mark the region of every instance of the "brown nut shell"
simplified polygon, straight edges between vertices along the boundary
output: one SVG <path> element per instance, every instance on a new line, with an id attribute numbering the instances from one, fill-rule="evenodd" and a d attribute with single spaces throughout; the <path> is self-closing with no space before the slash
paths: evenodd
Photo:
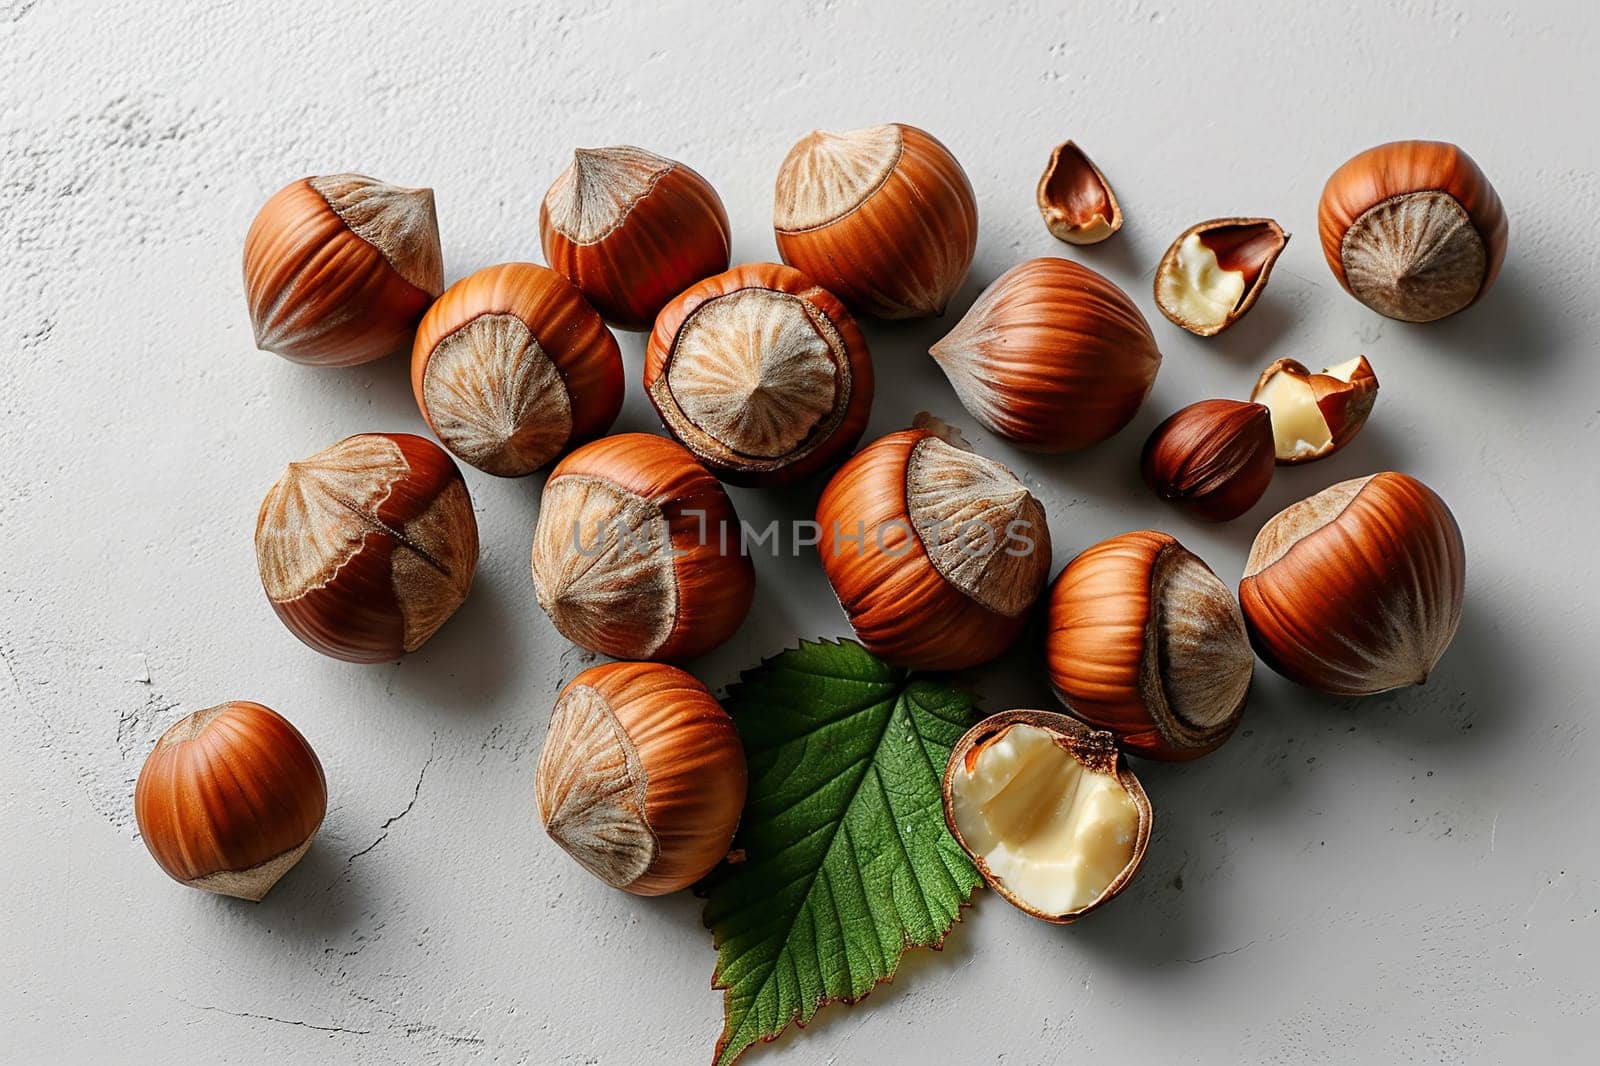
<path id="1" fill-rule="evenodd" d="M 533 542 L 532 570 L 537 601 L 565 637 L 583 648 L 618 659 L 685 660 L 703 654 L 730 638 L 746 615 L 754 596 L 754 569 L 742 548 L 740 520 L 722 485 L 685 449 L 669 439 L 631 432 L 607 437 L 574 450 L 556 466 L 544 488 Z"/>
<path id="2" fill-rule="evenodd" d="M 1166 251 L 1155 273 L 1154 292 L 1157 306 L 1171 322 L 1201 337 L 1213 336 L 1232 326 L 1254 306 L 1267 284 L 1271 271 L 1290 238 L 1274 220 L 1263 218 L 1220 218 L 1199 223 L 1182 233 Z"/>
<path id="3" fill-rule="evenodd" d="M 953 330 L 929 349 L 967 409 L 985 428 L 1025 448 L 1048 452 L 1074 451 L 1109 438 L 1131 421 L 1154 383 L 1162 358 L 1148 324 L 1128 295 L 1100 274 L 1063 258 L 1043 257 L 1018 264 L 989 286 Z"/>
<path id="4" fill-rule="evenodd" d="M 326 787 L 322 764 L 303 736 L 283 717 L 258 703 L 235 701 L 192 713 L 165 731 L 144 763 L 135 788 L 134 809 L 142 840 L 162 869 L 180 884 L 258 902 L 305 854 L 326 813 Z"/>
<path id="5" fill-rule="evenodd" d="M 1429 323 L 1473 305 L 1491 287 L 1504 261 L 1509 223 L 1497 193 L 1472 158 L 1454 144 L 1415 140 L 1384 144 L 1360 153 L 1335 171 L 1324 188 L 1318 210 L 1320 240 L 1326 261 L 1342 286 L 1364 304 L 1389 318 Z"/>
<path id="6" fill-rule="evenodd" d="M 1205 521 L 1224 522 L 1241 516 L 1260 499 L 1270 482 L 1276 464 L 1270 411 L 1261 404 L 1220 399 L 1197 402 L 1179 410 L 1159 425 L 1148 438 L 1141 457 L 1141 474 L 1146 484 L 1163 499 L 1172 502 Z"/>
<path id="7" fill-rule="evenodd" d="M 443 267 L 432 190 L 396 187 L 358 174 L 340 174 L 302 179 L 280 190 L 259 210 L 245 239 L 244 286 L 257 346 L 297 362 L 323 366 L 345 366 L 371 361 L 405 349 L 426 308 L 443 290 Z"/>
<path id="8" fill-rule="evenodd" d="M 1122 227 L 1123 216 L 1115 194 L 1103 174 L 1073 140 L 1067 140 L 1055 148 L 1037 186 L 1036 197 L 1040 212 L 1050 233 L 1058 239 L 1074 245 L 1092 245 L 1106 240 Z"/>
<path id="9" fill-rule="evenodd" d="M 780 167 L 775 190 L 774 229 L 782 261 L 801 270 L 859 314 L 886 319 L 940 316 L 967 274 L 976 248 L 977 220 L 975 196 L 965 173 L 949 150 L 928 132 L 903 124 L 886 124 L 838 134 L 817 130 L 795 143 Z"/>
<path id="10" fill-rule="evenodd" d="M 290 466 L 265 497 L 256 521 L 255 548 L 264 589 L 279 618 L 302 642 L 326 655 L 356 663 L 383 663 L 420 647 L 461 605 L 470 589 L 478 560 L 478 532 L 470 498 L 459 470 L 443 450 L 422 437 L 397 432 L 355 435 Z"/>
<path id="11" fill-rule="evenodd" d="M 594 310 L 568 280 L 553 270 L 525 262 L 486 267 L 453 284 L 424 316 L 413 345 L 411 382 L 422 415 L 447 448 L 464 461 L 497 476 L 520 477 L 545 466 L 571 445 L 594 439 L 608 430 L 620 410 L 624 392 L 624 371 L 619 347 Z"/>
<path id="12" fill-rule="evenodd" d="M 1055 924 L 1069 924 L 1114 899 L 1134 880 L 1146 854 L 1153 825 L 1153 810 L 1144 789 L 1121 755 L 1111 734 L 1091 727 L 1067 715 L 1048 711 L 1022 709 L 1002 711 L 975 724 L 956 742 L 943 774 L 942 796 L 947 827 L 974 864 L 987 885 L 1008 902 L 1033 917 Z M 1089 772 L 1113 776 L 1135 808 L 1137 824 L 1128 861 L 1097 896 L 1085 904 L 1063 912 L 1048 913 L 1029 903 L 998 877 L 985 856 L 973 851 L 958 822 L 956 792 L 959 774 L 972 774 L 986 748 L 1004 738 L 1011 729 L 1020 726 L 1042 730 L 1050 735 L 1055 745 Z"/>
<path id="13" fill-rule="evenodd" d="M 708 874 L 726 855 L 741 815 L 747 788 L 746 759 L 734 722 L 705 686 L 684 671 L 664 664 L 620 662 L 591 667 L 574 678 L 558 696 L 539 760 L 535 785 L 541 819 L 549 835 L 584 867 L 611 886 L 642 896 L 661 895 L 687 887 Z"/>
<path id="14" fill-rule="evenodd" d="M 862 449 L 831 479 L 818 502 L 819 551 L 826 576 L 860 641 L 874 654 L 902 667 L 931 670 L 963 669 L 995 658 L 1019 636 L 1048 575 L 1051 552 L 1044 507 L 1008 469 L 924 428 L 889 434 Z"/>
<path id="15" fill-rule="evenodd" d="M 866 342 L 849 311 L 832 294 L 795 269 L 777 264 L 745 264 L 697 283 L 670 302 L 659 314 L 645 353 L 644 387 L 668 432 L 723 481 L 743 486 L 772 486 L 796 483 L 834 466 L 850 453 L 865 428 L 873 397 L 874 377 Z"/>
<path id="16" fill-rule="evenodd" d="M 1276 462 L 1287 465 L 1309 462 L 1329 455 L 1348 444 L 1365 424 L 1375 402 L 1379 383 L 1365 355 L 1315 374 L 1294 359 L 1279 359 L 1262 372 L 1250 398 L 1270 409 Z"/>
<path id="17" fill-rule="evenodd" d="M 1238 593 L 1252 644 L 1265 663 L 1290 680 L 1326 692 L 1345 695 L 1367 695 L 1425 682 L 1458 629 L 1464 596 L 1465 558 L 1460 529 L 1444 501 L 1420 481 L 1401 473 L 1385 472 L 1339 483 L 1285 509 L 1265 524 L 1254 541 Z"/>
<path id="18" fill-rule="evenodd" d="M 1189 760 L 1213 751 L 1232 735 L 1244 711 L 1254 665 L 1239 604 L 1210 568 L 1167 533 L 1138 531 L 1111 538 L 1083 551 L 1059 574 L 1049 593 L 1046 656 L 1052 688 L 1074 716 L 1113 734 L 1128 753 L 1165 761 Z"/>
<path id="19" fill-rule="evenodd" d="M 540 224 L 543 251 L 551 267 L 571 280 L 600 314 L 619 329 L 648 330 L 662 306 L 696 281 L 728 269 L 731 239 L 728 217 L 720 197 L 704 177 L 683 164 L 634 146 L 576 149 L 572 164 L 555 180 L 541 203 Z"/>

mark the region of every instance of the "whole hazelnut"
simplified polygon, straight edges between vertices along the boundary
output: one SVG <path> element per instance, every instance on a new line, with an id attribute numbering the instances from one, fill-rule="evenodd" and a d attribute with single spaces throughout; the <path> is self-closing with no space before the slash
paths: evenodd
<path id="1" fill-rule="evenodd" d="M 442 258 L 432 190 L 400 188 L 358 174 L 306 177 L 283 188 L 260 209 L 247 234 L 244 255 L 244 285 L 257 346 L 297 362 L 326 366 L 344 366 L 371 361 L 406 348 L 423 313 L 444 288 Z"/>
<path id="2" fill-rule="evenodd" d="M 1198 402 L 1181 409 L 1159 425 L 1148 439 L 1141 456 L 1141 473 L 1146 484 L 1160 496 L 1206 521 L 1223 522 L 1239 517 L 1259 500 L 1270 482 L 1275 466 L 1273 427 L 1270 411 L 1261 404 L 1218 399 Z"/>
<path id="3" fill-rule="evenodd" d="M 1271 668 L 1297 683 L 1334 694 L 1365 695 L 1425 682 L 1458 629 L 1464 597 L 1465 557 L 1459 526 L 1441 498 L 1418 480 L 1400 473 L 1386 472 L 1341 482 L 1287 508 L 1265 524 L 1253 543 L 1238 594 L 1254 649 Z"/>
<path id="4" fill-rule="evenodd" d="M 1198 336 L 1211 337 L 1232 326 L 1252 308 L 1266 287 L 1273 267 L 1290 238 L 1274 220 L 1261 218 L 1224 218 L 1205 221 L 1188 229 L 1175 240 L 1164 255 L 1155 273 L 1154 294 L 1158 307 L 1171 322 Z"/>
<path id="5" fill-rule="evenodd" d="M 187 886 L 258 902 L 306 853 L 326 811 L 326 786 L 321 762 L 303 736 L 283 717 L 256 702 L 234 701 L 192 713 L 165 731 L 143 765 L 135 790 L 134 811 L 145 846 L 167 874 Z"/>
<path id="6" fill-rule="evenodd" d="M 745 264 L 700 282 L 674 298 L 659 314 L 646 351 L 643 386 L 669 433 L 721 479 L 733 484 L 771 486 L 799 482 L 838 463 L 856 444 L 865 426 L 873 397 L 873 371 L 866 343 L 851 315 L 833 295 L 796 270 L 777 264 Z"/>
<path id="7" fill-rule="evenodd" d="M 871 652 L 899 666 L 920 669 L 961 669 L 994 659 L 1018 637 L 1048 575 L 1052 547 L 1043 507 L 1010 470 L 922 427 L 890 434 L 861 449 L 830 481 L 818 502 L 819 548 L 825 573 L 859 639 Z"/>
<path id="8" fill-rule="evenodd" d="M 974 256 L 977 234 L 976 203 L 967 175 L 947 148 L 927 132 L 905 124 L 885 124 L 842 133 L 815 130 L 795 144 L 780 166 L 775 189 L 774 229 L 782 261 L 803 271 L 857 313 L 885 319 L 939 316 L 963 281 Z"/>
<path id="9" fill-rule="evenodd" d="M 1413 140 L 1384 144 L 1356 155 L 1332 174 L 1323 191 L 1318 212 L 1320 238 L 1325 258 L 1340 284 L 1366 306 L 1392 319 L 1428 323 L 1459 311 L 1477 301 L 1492 286 L 1505 257 L 1508 229 L 1506 214 L 1496 191 L 1470 156 L 1452 143 Z"/>
<path id="10" fill-rule="evenodd" d="M 943 776 L 943 804 L 947 826 L 987 884 L 1005 900 L 1035 918 L 1057 924 L 1070 923 L 1110 901 L 1132 882 L 1145 856 L 1153 826 L 1153 812 L 1146 793 L 1118 751 L 1113 736 L 1062 714 L 1035 710 L 1009 710 L 990 716 L 971 728 L 954 746 Z"/>
<path id="11" fill-rule="evenodd" d="M 453 284 L 425 315 L 415 337 L 411 368 L 413 391 L 425 420 L 449 450 L 473 466 L 499 476 L 519 477 L 543 467 L 569 446 L 601 436 L 616 418 L 624 396 L 624 372 L 619 347 L 596 313 L 567 279 L 552 270 L 524 262 L 486 267 Z"/>
<path id="12" fill-rule="evenodd" d="M 532 551 L 532 572 L 537 600 L 562 635 L 583 648 L 619 659 L 682 660 L 702 655 L 736 632 L 754 598 L 754 569 L 742 548 L 742 528 L 724 488 L 684 448 L 665 438 L 635 433 L 608 437 L 576 449 L 555 467 L 542 493 Z"/>
<path id="13" fill-rule="evenodd" d="M 552 183 L 541 204 L 540 225 L 544 254 L 551 267 L 571 280 L 608 322 L 627 330 L 648 330 L 661 308 L 672 298 L 698 280 L 727 269 L 730 250 L 729 221 L 721 199 L 705 178 L 685 165 L 633 146 L 576 149 L 571 165 Z"/>
<path id="14" fill-rule="evenodd" d="M 1112 436 L 1132 419 L 1154 383 L 1162 359 L 1149 325 L 1130 298 L 1107 278 L 1066 259 L 1047 257 L 1029 260 L 1009 270 L 987 288 L 955 328 L 929 350 L 969 412 L 989 430 L 1025 448 L 1053 452 L 1081 449 Z"/>
<path id="15" fill-rule="evenodd" d="M 541 817 L 548 835 L 585 868 L 610 886 L 647 897 L 686 888 L 708 874 L 727 854 L 743 808 L 748 783 L 745 756 L 734 722 L 701 682 L 681 670 L 664 664 L 619 662 L 585 669 L 564 688 L 556 702 L 536 772 L 536 794 Z"/>
<path id="16" fill-rule="evenodd" d="M 263 586 L 278 617 L 305 644 L 326 655 L 356 663 L 386 662 L 420 647 L 462 604 L 472 584 L 478 557 L 477 526 L 468 492 L 458 469 L 442 449 L 422 437 L 397 433 L 370 433 L 353 436 L 291 465 L 266 495 L 258 515 L 254 542 Z"/>
<path id="17" fill-rule="evenodd" d="M 1057 578 L 1049 593 L 1046 656 L 1051 684 L 1072 715 L 1113 734 L 1126 752 L 1168 762 L 1192 759 L 1216 749 L 1233 733 L 1243 712 L 1254 664 L 1240 609 L 1231 592 L 1201 560 L 1164 532 L 1140 531 L 1119 535 L 1089 548 L 1072 560 Z"/>

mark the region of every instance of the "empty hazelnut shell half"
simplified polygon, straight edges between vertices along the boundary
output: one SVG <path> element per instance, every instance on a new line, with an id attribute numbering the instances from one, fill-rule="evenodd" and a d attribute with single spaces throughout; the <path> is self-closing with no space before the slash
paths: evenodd
<path id="1" fill-rule="evenodd" d="M 1065 567 L 1049 590 L 1046 659 L 1052 688 L 1073 715 L 1114 735 L 1126 752 L 1149 758 L 1174 762 L 1196 758 L 1218 748 L 1234 731 L 1244 710 L 1254 664 L 1240 608 L 1231 592 L 1200 559 L 1166 533 L 1139 530 L 1111 538 L 1084 550 Z"/>
<path id="2" fill-rule="evenodd" d="M 1254 541 L 1238 593 L 1252 643 L 1263 660 L 1277 672 L 1300 684 L 1334 694 L 1365 695 L 1425 682 L 1458 629 L 1464 597 L 1465 559 L 1460 529 L 1444 501 L 1420 481 L 1401 473 L 1385 472 L 1339 483 L 1285 509 L 1265 524 Z"/>
<path id="3" fill-rule="evenodd" d="M 1368 150 L 1347 161 L 1328 180 L 1319 205 L 1319 234 L 1326 261 L 1343 287 L 1364 304 L 1387 317 L 1414 322 L 1435 321 L 1468 307 L 1490 289 L 1504 260 L 1509 224 L 1499 196 L 1475 162 L 1455 144 L 1413 140 L 1388 143 Z"/>
<path id="4" fill-rule="evenodd" d="M 624 393 L 624 372 L 619 347 L 594 310 L 567 279 L 551 269 L 523 262 L 486 267 L 451 285 L 424 317 L 414 341 L 411 372 L 414 394 L 425 420 L 451 452 L 479 469 L 498 476 L 519 477 L 543 467 L 571 445 L 603 435 L 619 413 Z"/>
<path id="5" fill-rule="evenodd" d="M 1163 421 L 1149 436 L 1141 457 L 1141 474 L 1146 484 L 1160 496 L 1206 521 L 1225 522 L 1240 516 L 1259 500 L 1270 482 L 1275 467 L 1272 423 L 1269 411 L 1262 404 L 1216 399 L 1190 404 Z"/>
<path id="6" fill-rule="evenodd" d="M 1148 796 L 1123 759 L 1112 736 L 1062 714 L 1036 710 L 1008 710 L 984 719 L 959 738 L 944 771 L 942 791 L 946 825 L 986 882 L 1000 896 L 1032 917 L 1058 924 L 1070 923 L 1105 904 L 1130 885 L 1144 858 L 1154 818 Z"/>
<path id="7" fill-rule="evenodd" d="M 1037 186 L 1036 201 L 1049 232 L 1058 239 L 1074 245 L 1092 245 L 1107 239 L 1122 227 L 1123 216 L 1114 192 L 1102 173 L 1075 142 L 1067 140 L 1055 148 Z"/>
<path id="8" fill-rule="evenodd" d="M 1254 305 L 1264 289 L 1274 265 L 1290 238 L 1274 220 L 1262 218 L 1221 218 L 1199 223 L 1186 231 L 1168 248 L 1155 273 L 1154 293 L 1158 307 L 1171 322 L 1192 333 L 1206 337 L 1220 333 L 1242 318 Z"/>
<path id="9" fill-rule="evenodd" d="M 779 264 L 745 264 L 697 283 L 673 299 L 659 314 L 645 353 L 644 388 L 668 431 L 716 476 L 733 484 L 771 486 L 797 482 L 837 464 L 851 451 L 866 426 L 873 394 L 873 371 L 865 340 L 852 316 L 837 298 L 798 270 Z"/>
<path id="10" fill-rule="evenodd" d="M 1284 357 L 1264 370 L 1251 394 L 1252 401 L 1269 408 L 1277 463 L 1297 464 L 1322 458 L 1347 445 L 1365 424 L 1375 401 L 1379 383 L 1365 355 L 1313 374 L 1300 362 Z"/>

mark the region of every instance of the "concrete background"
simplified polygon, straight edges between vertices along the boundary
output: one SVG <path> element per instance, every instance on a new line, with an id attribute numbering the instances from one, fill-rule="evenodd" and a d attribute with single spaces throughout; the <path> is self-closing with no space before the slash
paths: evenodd
<path id="1" fill-rule="evenodd" d="M 751 1055 L 750 1062 L 1027 1062 L 1574 1061 L 1598 1020 L 1600 732 L 1592 728 L 1597 582 L 1591 528 L 1597 509 L 1597 141 L 1589 129 L 1600 21 L 1592 4 L 1113 4 L 745 3 L 406 4 L 149 4 L 0 0 L 0 354 L 0 1013 L 0 1057 L 9 1061 L 703 1063 L 721 1024 L 710 943 L 693 897 L 636 900 L 592 880 L 536 829 L 530 780 L 553 694 L 584 664 L 536 610 L 526 563 L 540 480 L 500 481 L 468 470 L 484 541 L 478 584 L 465 607 L 419 655 L 367 669 L 318 658 L 281 628 L 258 588 L 251 541 L 257 504 L 285 463 L 362 429 L 422 430 L 401 361 L 321 372 L 253 351 L 238 278 L 242 237 L 258 204 L 289 179 L 350 168 L 436 190 L 449 279 L 495 261 L 538 257 L 537 202 L 573 146 L 635 142 L 690 162 L 721 190 L 734 224 L 736 260 L 772 259 L 771 180 L 788 146 L 807 129 L 906 120 L 935 131 L 963 161 L 977 191 L 983 233 L 973 273 L 946 321 L 868 329 L 881 382 L 872 436 L 929 407 L 965 425 L 977 446 L 1022 470 L 1048 504 L 1059 565 L 1098 538 L 1150 524 L 1173 531 L 1232 583 L 1257 526 L 1282 505 L 1340 479 L 1390 467 L 1418 475 L 1449 500 L 1467 536 L 1470 588 L 1461 634 L 1427 688 L 1360 701 L 1320 698 L 1261 671 L 1243 733 L 1194 766 L 1141 766 L 1159 826 L 1138 884 L 1078 927 L 1048 928 L 982 893 L 943 953 L 913 952 L 894 983 Z M 1041 253 L 1077 257 L 1125 285 L 1150 317 L 1167 358 L 1153 396 L 1130 429 L 1075 457 L 1026 457 L 974 429 L 924 350 L 1001 270 Z M 310 855 L 257 907 L 178 888 L 147 857 L 132 820 L 131 786 L 151 742 L 179 715 L 228 698 L 256 698 L 290 716 L 323 757 L 331 811 Z M 1510 252 L 1497 288 L 1479 307 L 1441 324 L 1409 327 L 1371 314 L 1337 288 L 1317 249 L 1314 208 L 1327 173 L 1359 148 L 1410 135 L 1462 143 L 1496 183 L 1511 216 Z M 1156 421 L 1195 398 L 1246 395 L 1259 368 L 1280 354 L 1326 363 L 1360 352 L 1373 359 L 1383 390 L 1364 436 L 1332 460 L 1280 473 L 1263 504 L 1232 526 L 1204 529 L 1159 504 L 1137 483 L 1136 452 Z M 1224 214 L 1270 214 L 1296 234 L 1263 300 L 1237 329 L 1209 343 L 1180 333 L 1153 310 L 1150 271 L 1169 240 L 1192 221 Z M 761 594 L 746 631 L 696 669 L 714 687 L 798 638 L 848 633 L 811 554 L 758 562 Z M 1116 184 L 1129 224 L 1109 245 L 1075 252 L 1048 237 L 1031 199 L 1050 146 L 1077 138 Z M 990 709 L 1048 701 L 1035 666 L 1022 653 L 974 678 Z M 632 392 L 618 430 L 656 428 L 637 384 L 642 338 L 623 336 Z M 734 493 L 752 521 L 807 514 L 811 500 Z"/>

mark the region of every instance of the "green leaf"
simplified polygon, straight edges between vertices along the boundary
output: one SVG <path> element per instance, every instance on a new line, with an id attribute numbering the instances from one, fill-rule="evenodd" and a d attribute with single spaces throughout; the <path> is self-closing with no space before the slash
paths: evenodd
<path id="1" fill-rule="evenodd" d="M 940 782 L 949 753 L 974 716 L 971 696 L 882 663 L 853 641 L 804 643 L 745 673 L 724 702 L 738 727 L 749 759 L 750 791 L 736 845 L 745 851 L 744 861 L 727 869 L 711 889 L 704 915 L 719 953 L 712 987 L 725 990 L 725 1026 L 714 1053 L 717 1066 L 733 1063 L 753 1042 L 774 1040 L 792 1021 L 804 1026 L 829 1001 L 855 1002 L 893 975 L 907 947 L 939 945 L 980 878 L 944 824 Z"/>

